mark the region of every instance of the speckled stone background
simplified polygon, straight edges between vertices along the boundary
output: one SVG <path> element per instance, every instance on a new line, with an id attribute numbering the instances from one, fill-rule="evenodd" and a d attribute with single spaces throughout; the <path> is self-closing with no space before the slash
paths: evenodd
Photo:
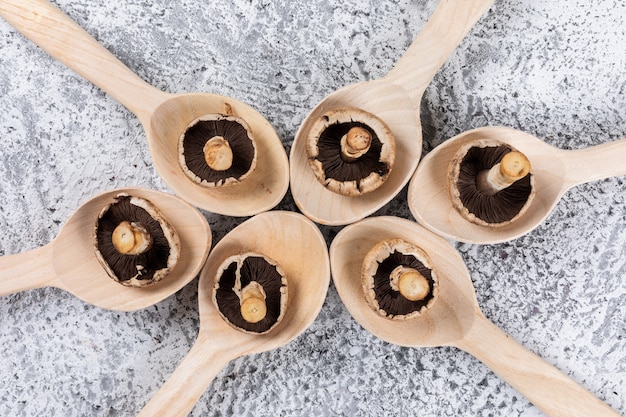
<path id="1" fill-rule="evenodd" d="M 55 0 L 60 7 L 146 81 L 167 92 L 203 91 L 228 95 L 253 105 L 276 129 L 288 151 L 299 124 L 317 102 L 340 86 L 384 76 L 408 46 L 437 4 L 435 0 L 332 0 L 302 1 L 237 0 L 218 2 L 182 0 Z M 484 125 L 505 125 L 529 132 L 560 148 L 575 149 L 626 137 L 626 5 L 618 0 L 496 1 L 436 76 L 423 98 L 424 154 L 456 133 Z M 518 341 L 574 378 L 620 413 L 626 415 L 626 184 L 623 176 L 580 186 L 566 194 L 547 221 L 528 235 L 508 243 L 489 246 L 456 244 L 471 273 L 479 302 L 486 316 Z M 236 360 L 227 365 L 197 403 L 192 416 L 540 416 L 540 412 L 481 363 L 453 348 L 408 349 L 390 345 L 365 332 L 349 315 L 332 284 L 319 317 L 301 337 L 281 349 Z M 136 117 L 97 88 L 59 64 L 0 19 L 0 254 L 8 255 L 39 247 L 53 239 L 72 212 L 92 195 L 117 187 L 138 186 L 168 191 L 151 164 L 144 132 Z M 175 295 L 142 312 L 118 313 L 92 307 L 62 291 L 48 288 L 0 297 L 0 416 L 134 416 L 169 376 L 194 342 L 198 329 L 196 280 Z M 216 242 L 243 219 L 207 214 Z M 378 213 L 410 218 L 404 190 Z M 288 194 L 278 208 L 296 210 Z M 322 228 L 329 243 L 340 228 Z"/>

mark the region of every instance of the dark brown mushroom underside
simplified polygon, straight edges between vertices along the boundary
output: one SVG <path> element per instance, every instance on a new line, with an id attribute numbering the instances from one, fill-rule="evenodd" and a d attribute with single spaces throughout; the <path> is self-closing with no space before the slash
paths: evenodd
<path id="1" fill-rule="evenodd" d="M 243 260 L 241 268 L 241 288 L 245 288 L 250 282 L 255 281 L 260 284 L 266 295 L 266 302 L 267 312 L 265 318 L 256 323 L 249 323 L 242 316 L 240 308 L 240 300 L 234 289 L 236 278 L 237 263 L 233 262 L 223 271 L 216 293 L 217 304 L 220 311 L 229 321 L 237 327 L 251 332 L 262 333 L 270 329 L 277 321 L 281 313 L 280 308 L 282 278 L 275 266 L 270 264 L 263 257 L 250 256 Z"/>
<path id="2" fill-rule="evenodd" d="M 380 161 L 381 150 L 383 145 L 374 131 L 368 125 L 358 122 L 348 122 L 344 123 L 337 123 L 330 125 L 321 133 L 317 143 L 319 152 L 316 158 L 322 165 L 326 178 L 331 178 L 340 182 L 356 181 L 356 186 L 360 191 L 360 180 L 364 179 L 372 173 L 376 173 L 381 176 L 386 176 L 390 169 L 387 163 Z M 352 127 L 360 127 L 366 129 L 372 136 L 371 144 L 369 150 L 363 155 L 353 161 L 347 161 L 342 158 L 341 139 Z"/>
<path id="3" fill-rule="evenodd" d="M 130 203 L 131 196 L 118 197 L 118 199 L 98 221 L 97 233 L 97 244 L 100 252 L 120 282 L 126 281 L 134 277 L 139 280 L 152 280 L 155 272 L 167 267 L 167 261 L 170 254 L 170 247 L 159 222 L 153 218 L 146 210 Z M 142 254 L 134 255 L 127 255 L 119 253 L 115 248 L 112 242 L 112 236 L 114 229 L 123 221 L 136 222 L 142 224 L 149 232 L 153 240 L 153 246 Z M 141 274 L 137 277 L 138 271 L 137 266 L 141 267 Z"/>
<path id="4" fill-rule="evenodd" d="M 463 206 L 476 216 L 485 222 L 495 224 L 510 221 L 522 210 L 532 192 L 531 179 L 530 173 L 512 184 L 508 187 L 492 195 L 486 195 L 478 191 L 476 181 L 479 172 L 490 169 L 495 165 L 500 162 L 504 155 L 510 152 L 511 148 L 505 145 L 485 147 L 471 147 L 461 162 L 457 186 Z"/>
<path id="5" fill-rule="evenodd" d="M 374 290 L 379 308 L 385 312 L 388 316 L 406 315 L 418 311 L 423 307 L 434 297 L 433 292 L 434 282 L 432 278 L 432 270 L 427 267 L 420 261 L 412 255 L 406 255 L 394 249 L 394 252 L 381 262 L 373 278 L 374 284 Z M 399 266 L 403 266 L 417 270 L 423 276 L 427 279 L 430 290 L 427 296 L 423 300 L 411 301 L 401 295 L 399 291 L 393 289 L 391 285 L 390 276 L 393 270 Z"/>
<path id="6" fill-rule="evenodd" d="M 218 120 L 200 121 L 188 129 L 185 134 L 183 140 L 184 157 L 187 168 L 201 179 L 211 183 L 219 183 L 229 178 L 238 179 L 250 170 L 255 156 L 255 149 L 246 129 L 239 123 L 234 120 Z M 226 170 L 218 171 L 208 166 L 204 154 L 204 146 L 212 137 L 221 136 L 228 142 L 233 154 L 232 166 Z"/>

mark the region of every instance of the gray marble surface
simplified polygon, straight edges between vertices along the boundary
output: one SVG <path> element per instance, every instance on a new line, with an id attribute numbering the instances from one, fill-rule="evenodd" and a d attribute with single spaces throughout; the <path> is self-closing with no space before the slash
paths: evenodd
<path id="1" fill-rule="evenodd" d="M 227 95 L 253 105 L 276 129 L 288 151 L 299 124 L 318 101 L 342 85 L 382 77 L 410 44 L 436 5 L 436 0 L 357 0 L 200 2 L 188 0 L 58 0 L 54 2 L 147 82 L 167 92 L 203 91 Z M 564 149 L 575 149 L 626 137 L 626 6 L 620 0 L 528 1 L 497 0 L 435 77 L 423 97 L 424 153 L 463 130 L 486 125 L 502 125 L 521 129 Z M 484 315 L 518 341 L 560 369 L 626 416 L 626 184 L 623 176 L 579 186 L 567 193 L 546 222 L 529 234 L 508 243 L 486 246 L 454 243 L 468 265 Z M 369 334 L 352 319 L 331 284 L 326 302 L 312 326 L 292 343 L 270 352 L 236 359 L 226 366 L 197 403 L 192 416 L 538 416 L 542 413 L 482 364 L 464 352 L 451 348 L 408 349 L 390 345 Z M 50 242 L 73 211 L 92 195 L 117 187 L 138 186 L 169 191 L 153 168 L 143 129 L 135 116 L 96 87 L 57 63 L 0 19 L 0 255 L 25 252 Z M 175 369 L 194 341 L 198 331 L 197 279 L 173 296 L 145 310 L 127 314 L 94 308 L 60 290 L 47 288 L 0 297 L 0 416 L 134 416 Z M 243 220 L 206 213 L 217 241 Z M 410 218 L 404 190 L 377 214 Z M 329 243 L 340 228 L 321 227 Z M 288 194 L 278 208 L 296 210 Z"/>

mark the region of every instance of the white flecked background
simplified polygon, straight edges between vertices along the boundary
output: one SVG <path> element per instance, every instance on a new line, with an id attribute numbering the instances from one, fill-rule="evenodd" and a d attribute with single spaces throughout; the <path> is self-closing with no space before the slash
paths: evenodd
<path id="1" fill-rule="evenodd" d="M 433 0 L 319 0 L 314 2 L 254 0 L 203 2 L 187 0 L 58 0 L 54 2 L 147 82 L 167 92 L 210 92 L 231 96 L 254 106 L 276 129 L 288 151 L 299 124 L 317 102 L 340 86 L 380 77 L 390 69 L 422 27 L 437 3 Z M 423 99 L 424 153 L 459 132 L 485 125 L 505 125 L 529 132 L 560 148 L 575 149 L 626 137 L 626 5 L 619 0 L 577 1 L 497 0 L 434 78 Z M 484 314 L 518 341 L 562 370 L 626 416 L 626 185 L 623 176 L 580 186 L 566 194 L 547 221 L 528 235 L 507 243 L 488 246 L 456 244 L 470 271 Z M 332 284 L 319 317 L 303 335 L 283 348 L 229 362 L 197 404 L 192 416 L 540 416 L 540 412 L 477 360 L 453 348 L 407 349 L 388 344 L 369 334 L 350 317 Z M 44 53 L 0 19 L 0 254 L 8 255 L 39 247 L 51 241 L 74 210 L 91 196 L 116 187 L 137 186 L 169 191 L 153 169 L 143 129 L 134 114 Z M 0 416 L 134 416 L 173 371 L 193 343 L 198 331 L 197 278 L 180 292 L 150 308 L 132 313 L 112 312 L 93 307 L 60 290 L 45 288 L 0 298 Z M 216 242 L 243 219 L 206 213 Z M 411 218 L 404 190 L 377 214 Z M 296 210 L 289 193 L 277 208 Z M 329 243 L 340 228 L 321 227 Z"/>

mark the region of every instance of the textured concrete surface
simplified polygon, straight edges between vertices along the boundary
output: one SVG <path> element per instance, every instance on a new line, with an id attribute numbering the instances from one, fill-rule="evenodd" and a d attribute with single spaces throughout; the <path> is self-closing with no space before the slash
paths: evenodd
<path id="1" fill-rule="evenodd" d="M 106 2 L 57 0 L 59 6 L 146 81 L 168 92 L 204 91 L 228 95 L 253 105 L 274 125 L 287 150 L 300 123 L 316 102 L 343 85 L 381 77 L 393 66 L 435 8 L 436 0 L 299 1 L 235 0 L 226 3 L 183 0 L 111 0 Z M 525 130 L 558 147 L 574 149 L 626 137 L 626 25 L 626 6 L 620 0 L 528 2 L 497 0 L 435 77 L 423 98 L 424 153 L 463 130 L 486 125 L 503 125 Z M 626 184 L 623 176 L 580 186 L 567 193 L 545 223 L 528 235 L 508 243 L 489 246 L 456 244 L 473 277 L 479 303 L 486 316 L 525 346 L 551 362 L 626 416 Z M 195 405 L 193 416 L 540 416 L 540 412 L 481 363 L 459 350 L 448 348 L 410 349 L 390 345 L 369 334 L 351 318 L 331 284 L 326 302 L 317 320 L 300 338 L 278 350 L 231 361 Z M 23 252 L 48 243 L 79 204 L 99 192 L 122 186 L 143 186 L 168 191 L 152 167 L 144 133 L 137 119 L 121 105 L 32 45 L 4 21 L 0 25 L 0 255 Z M 0 416 L 134 416 L 167 378 L 192 345 L 198 330 L 197 279 L 177 294 L 148 309 L 132 313 L 111 312 L 92 307 L 62 291 L 46 288 L 0 297 Z M 215 242 L 243 220 L 205 213 L 214 231 Z M 410 218 L 405 190 L 378 213 Z M 321 228 L 330 242 L 339 228 Z M 288 195 L 278 207 L 295 210 Z"/>

